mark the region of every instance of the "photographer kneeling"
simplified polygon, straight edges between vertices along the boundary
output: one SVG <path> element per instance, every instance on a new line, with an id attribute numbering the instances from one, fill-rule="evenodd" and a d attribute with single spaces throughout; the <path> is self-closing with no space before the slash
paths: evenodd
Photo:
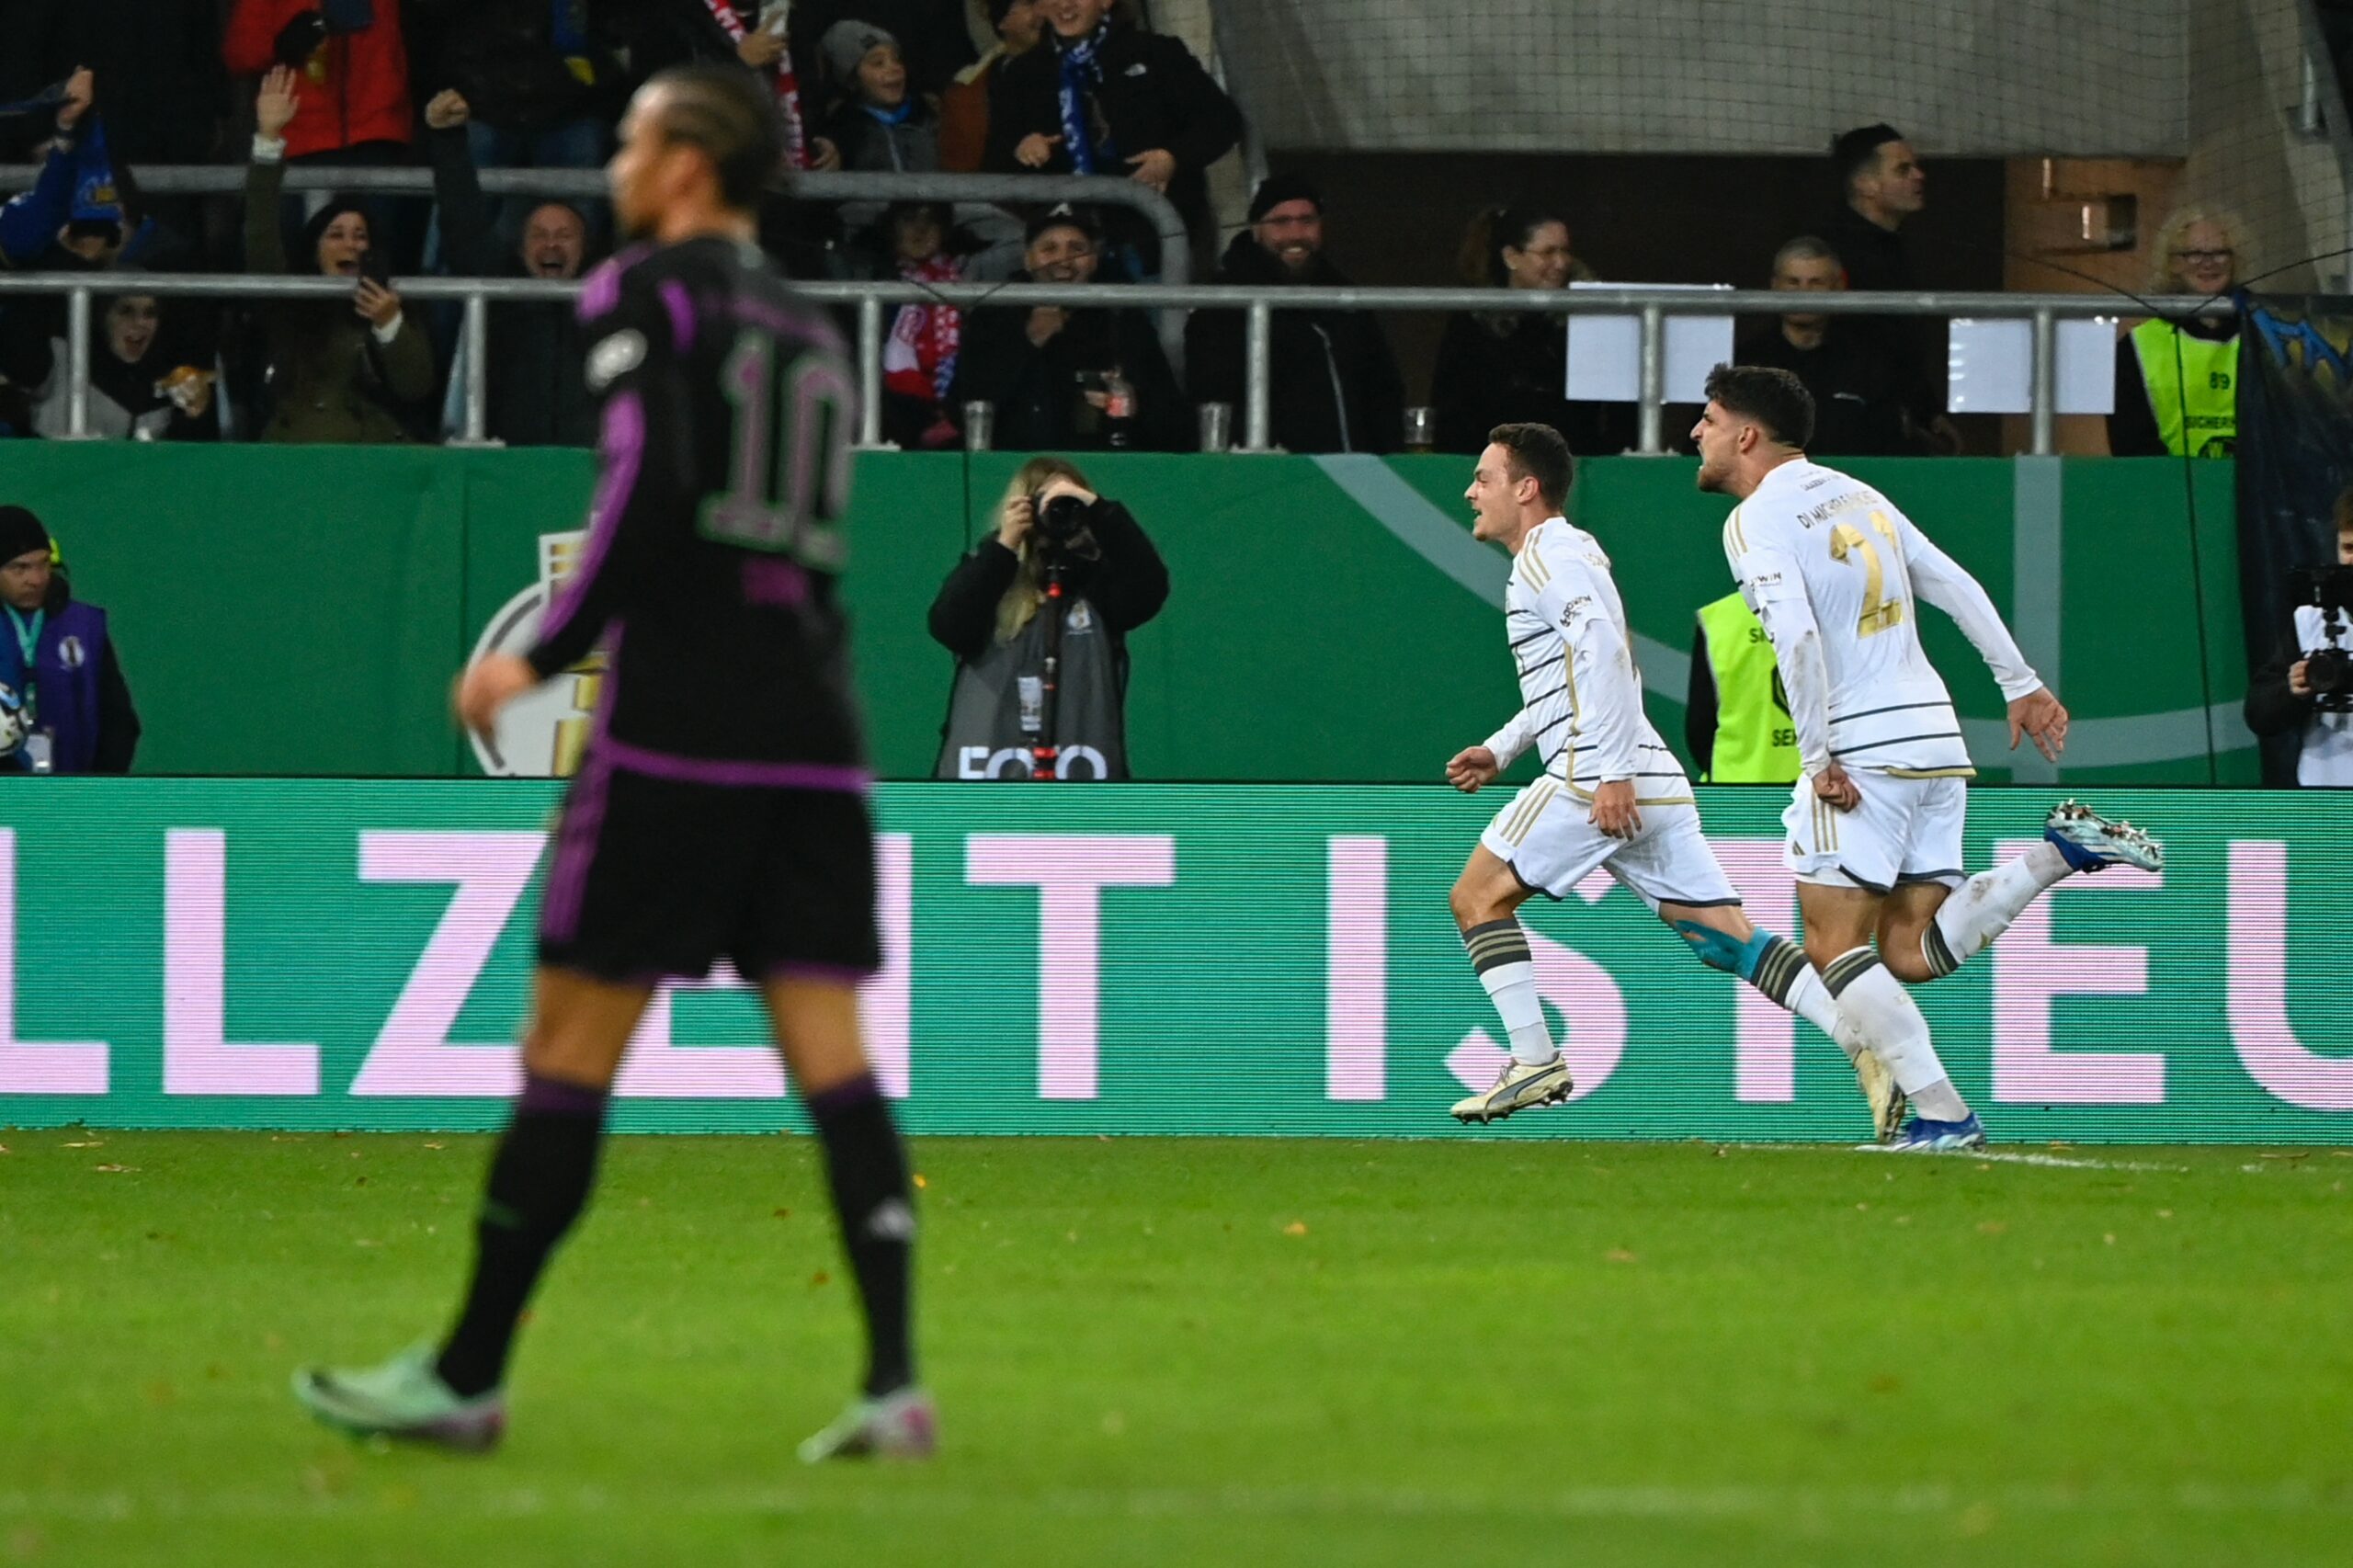
<path id="1" fill-rule="evenodd" d="M 931 635 L 958 657 L 958 667 L 935 777 L 960 779 L 1032 778 L 1043 764 L 1055 778 L 1072 780 L 1125 779 L 1130 776 L 1124 736 L 1124 699 L 1129 668 L 1124 636 L 1157 613 L 1168 593 L 1167 570 L 1149 539 L 1124 506 L 1096 495 L 1074 465 L 1057 458 L 1039 456 L 1020 468 L 999 507 L 996 531 L 957 563 L 928 612 Z"/>
<path id="2" fill-rule="evenodd" d="M 2302 787 L 2353 787 L 2353 488 L 2337 499 L 2335 508 L 2337 566 L 2310 572 L 2308 602 L 2296 606 L 2291 640 L 2277 657 L 2252 675 L 2243 710 L 2247 726 L 2260 737 L 2302 733 L 2295 781 Z"/>

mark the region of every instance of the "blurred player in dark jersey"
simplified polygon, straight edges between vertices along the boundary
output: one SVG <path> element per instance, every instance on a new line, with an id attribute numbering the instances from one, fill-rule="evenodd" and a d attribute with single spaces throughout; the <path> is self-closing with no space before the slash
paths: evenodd
<path id="1" fill-rule="evenodd" d="M 754 243 L 756 198 L 782 162 L 774 107 L 741 72 L 691 69 L 661 74 L 636 96 L 609 171 L 616 213 L 635 244 L 587 279 L 581 300 L 590 388 L 601 398 L 600 472 L 583 553 L 526 656 L 491 654 L 462 674 L 455 700 L 464 723 L 486 733 L 504 704 L 603 645 L 609 665 L 587 755 L 566 799 L 545 884 L 523 1090 L 489 1172 L 470 1291 L 448 1339 L 369 1369 L 300 1371 L 295 1391 L 317 1416 L 341 1427 L 481 1449 L 498 1441 L 509 1345 L 537 1277 L 590 1192 L 609 1089 L 628 1040 L 662 977 L 704 975 L 722 957 L 762 991 L 781 1051 L 817 1126 L 868 1327 L 870 1363 L 862 1393 L 801 1456 L 927 1454 L 935 1439 L 932 1403 L 913 1379 L 908 1295 L 914 1222 L 902 1146 L 862 1051 L 854 987 L 879 964 L 868 782 L 836 588 L 856 386 L 836 332 L 778 278 Z"/>

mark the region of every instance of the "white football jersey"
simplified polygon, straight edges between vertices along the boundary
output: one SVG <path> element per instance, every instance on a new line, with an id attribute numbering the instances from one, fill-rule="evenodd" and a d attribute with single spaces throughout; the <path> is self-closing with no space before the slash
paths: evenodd
<path id="1" fill-rule="evenodd" d="M 1623 609 L 1605 552 L 1593 536 L 1556 517 L 1529 530 L 1515 561 L 1506 594 L 1506 630 L 1522 694 L 1522 712 L 1487 743 L 1505 767 L 1530 744 L 1538 747 L 1548 776 L 1562 779 L 1578 798 L 1587 798 L 1599 781 L 1632 779 L 1639 803 L 1664 804 L 1693 799 L 1687 775 L 1646 717 Z"/>
<path id="2" fill-rule="evenodd" d="M 1881 492 L 1844 473 L 1801 458 L 1773 469 L 1726 522 L 1723 539 L 1731 570 L 1776 647 L 1809 776 L 1834 758 L 1845 767 L 1916 776 L 1965 775 L 1972 770 L 1948 689 L 1923 651 L 1918 630 L 1920 596 L 1950 613 L 1984 655 L 2007 699 L 2040 686 L 1978 584 L 1946 556 Z M 1812 681 L 1791 667 L 1807 630 L 1816 631 L 1824 679 L 1820 696 L 1799 689 Z"/>

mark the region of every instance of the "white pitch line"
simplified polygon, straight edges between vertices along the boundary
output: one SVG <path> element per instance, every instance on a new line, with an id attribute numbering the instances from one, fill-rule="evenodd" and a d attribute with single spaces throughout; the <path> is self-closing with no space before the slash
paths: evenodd
<path id="1" fill-rule="evenodd" d="M 2148 1162 L 2074 1157 L 2022 1151 L 1990 1149 L 1930 1156 L 1889 1155 L 1885 1157 L 1910 1160 L 1923 1157 L 1950 1160 L 1961 1159 L 2030 1165 L 2047 1168 L 2087 1169 L 2190 1175 L 2190 1167 L 2154 1164 Z M 1733 1143 L 1720 1147 L 1745 1152 L 1811 1152 L 1851 1147 L 1853 1152 L 1879 1155 L 1886 1153 L 1875 1145 L 1802 1144 L 1754 1144 Z"/>

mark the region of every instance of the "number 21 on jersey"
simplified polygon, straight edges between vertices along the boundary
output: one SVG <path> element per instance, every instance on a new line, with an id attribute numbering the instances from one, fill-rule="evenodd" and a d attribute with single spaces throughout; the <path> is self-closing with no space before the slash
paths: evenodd
<path id="1" fill-rule="evenodd" d="M 1864 606 L 1859 618 L 1858 636 L 1866 639 L 1902 623 L 1905 601 L 1901 591 L 1891 597 L 1886 594 L 1887 575 L 1880 552 L 1868 534 L 1849 524 L 1840 523 L 1831 530 L 1829 550 L 1834 560 L 1843 562 L 1859 555 L 1865 574 Z M 1890 557 L 1902 563 L 1896 529 L 1884 513 L 1873 510 L 1869 518 L 1871 528 L 1884 539 Z"/>
<path id="2" fill-rule="evenodd" d="M 728 492 L 706 499 L 698 519 L 700 533 L 715 542 L 788 556 L 819 571 L 839 572 L 847 555 L 838 526 L 847 508 L 851 472 L 850 417 L 854 392 L 846 369 L 827 355 L 796 356 L 779 374 L 774 336 L 748 330 L 740 335 L 722 370 L 722 390 L 736 414 L 730 444 Z"/>

